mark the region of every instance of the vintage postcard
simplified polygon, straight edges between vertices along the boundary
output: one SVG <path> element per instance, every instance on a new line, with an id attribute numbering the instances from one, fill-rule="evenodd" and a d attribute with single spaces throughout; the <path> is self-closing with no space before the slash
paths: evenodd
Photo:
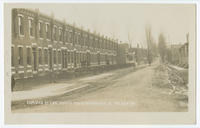
<path id="1" fill-rule="evenodd" d="M 156 4 L 122 3 L 5 3 L 4 5 L 5 73 L 5 120 L 7 124 L 195 124 L 196 120 L 196 102 L 195 98 L 196 78 L 196 62 L 195 58 L 196 50 L 196 6 L 194 3 L 180 4 Z"/>

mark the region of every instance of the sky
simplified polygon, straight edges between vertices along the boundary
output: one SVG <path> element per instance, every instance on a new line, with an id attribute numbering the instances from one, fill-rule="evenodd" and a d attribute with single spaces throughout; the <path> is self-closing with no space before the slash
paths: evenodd
<path id="1" fill-rule="evenodd" d="M 62 21 L 65 19 L 66 22 L 71 24 L 75 23 L 79 27 L 83 26 L 84 30 L 96 31 L 96 32 L 111 38 L 117 39 L 120 41 L 129 43 L 135 46 L 138 44 L 142 47 L 146 47 L 145 28 L 147 26 L 151 26 L 152 35 L 156 42 L 158 42 L 158 37 L 161 32 L 164 33 L 167 42 L 170 42 L 167 44 L 171 44 L 186 43 L 186 33 L 189 33 L 191 42 L 195 42 L 195 5 L 189 4 L 135 4 L 131 3 L 127 4 L 114 3 L 100 4 L 77 3 L 72 4 L 68 3 L 62 4 L 53 4 L 34 4 L 24 7 L 33 9 L 38 8 L 41 13 L 44 13 L 50 16 L 53 12 L 55 18 Z"/>

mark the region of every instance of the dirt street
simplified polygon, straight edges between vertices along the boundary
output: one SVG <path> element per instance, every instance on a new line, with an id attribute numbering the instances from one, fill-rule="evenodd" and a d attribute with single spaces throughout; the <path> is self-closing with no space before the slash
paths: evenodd
<path id="1" fill-rule="evenodd" d="M 147 65 L 141 69 L 135 70 L 131 67 L 131 68 L 122 69 L 113 72 L 109 72 L 105 75 L 101 74 L 96 76 L 81 78 L 75 81 L 71 81 L 71 83 L 86 84 L 92 85 L 97 89 L 94 88 L 90 90 L 86 90 L 82 92 L 76 94 L 63 96 L 56 99 L 56 98 L 46 102 L 46 104 L 40 105 L 31 106 L 19 109 L 13 109 L 13 112 L 162 112 L 187 111 L 187 106 L 181 104 L 184 104 L 180 100 L 180 94 L 179 96 L 170 93 L 170 89 L 161 86 L 157 86 L 158 84 L 162 84 L 167 82 L 167 76 L 166 72 L 160 72 L 160 75 L 155 69 L 161 64 L 156 63 L 148 67 Z"/>

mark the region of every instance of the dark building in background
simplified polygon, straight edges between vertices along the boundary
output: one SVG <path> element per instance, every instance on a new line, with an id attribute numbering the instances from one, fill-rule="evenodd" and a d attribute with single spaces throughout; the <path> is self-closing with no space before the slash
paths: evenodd
<path id="1" fill-rule="evenodd" d="M 132 63 L 142 64 L 147 63 L 147 49 L 140 48 L 138 44 L 137 47 L 132 47 L 128 45 L 130 44 L 126 43 L 123 43 L 119 44 L 118 54 L 119 53 L 117 57 L 118 57 L 118 63 L 121 64 L 134 64 Z"/>
<path id="2" fill-rule="evenodd" d="M 167 58 L 169 62 L 173 64 L 181 67 L 188 68 L 189 64 L 188 66 L 189 62 L 188 64 L 189 59 L 188 61 L 189 57 L 189 34 L 186 35 L 186 39 L 187 41 L 183 44 L 174 44 L 170 46 L 172 47 L 168 48 L 168 54 Z"/>

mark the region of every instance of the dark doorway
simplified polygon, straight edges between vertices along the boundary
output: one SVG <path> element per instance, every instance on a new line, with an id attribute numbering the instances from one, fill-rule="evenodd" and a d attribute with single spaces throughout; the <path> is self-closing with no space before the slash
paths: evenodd
<path id="1" fill-rule="evenodd" d="M 36 71 L 37 71 L 37 53 L 36 48 L 32 48 L 33 58 L 33 70 Z"/>
<path id="2" fill-rule="evenodd" d="M 49 48 L 49 68 L 51 71 L 52 67 L 52 48 Z"/>

